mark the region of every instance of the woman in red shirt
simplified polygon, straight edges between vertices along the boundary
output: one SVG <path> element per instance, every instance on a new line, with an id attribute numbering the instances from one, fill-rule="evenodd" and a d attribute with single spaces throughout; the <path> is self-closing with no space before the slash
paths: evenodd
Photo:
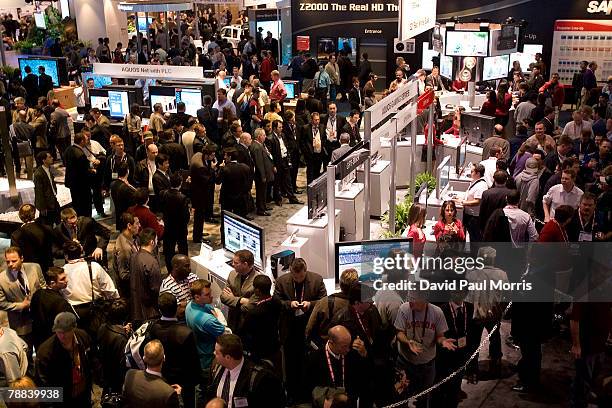
<path id="1" fill-rule="evenodd" d="M 424 247 L 426 241 L 426 237 L 422 229 L 425 223 L 426 213 L 426 207 L 420 204 L 416 203 L 411 206 L 408 215 L 408 222 L 409 227 L 404 231 L 404 236 L 408 238 L 412 238 L 413 246 L 413 255 L 418 257 L 422 256 Z"/>
<path id="2" fill-rule="evenodd" d="M 457 212 L 455 202 L 451 200 L 448 200 L 443 202 L 440 213 L 440 218 L 434 227 L 434 234 L 437 240 L 439 240 L 441 236 L 446 235 L 451 237 L 451 241 L 455 242 L 458 241 L 465 241 L 465 234 L 463 226 L 460 220 L 456 218 Z"/>
<path id="3" fill-rule="evenodd" d="M 496 123 L 506 126 L 509 116 L 509 110 L 512 104 L 512 94 L 508 92 L 509 86 L 506 81 L 501 81 L 498 87 L 497 94 L 497 100 L 495 114 L 496 119 Z"/>
<path id="4" fill-rule="evenodd" d="M 568 237 L 566 228 L 571 222 L 575 209 L 572 207 L 567 205 L 563 205 L 556 208 L 554 218 L 546 223 L 540 232 L 538 242 L 568 242 Z"/>
<path id="5" fill-rule="evenodd" d="M 487 98 L 485 102 L 483 104 L 481 108 L 480 114 L 486 115 L 489 116 L 495 116 L 496 110 L 497 100 L 497 96 L 495 91 L 491 90 L 487 92 Z"/>

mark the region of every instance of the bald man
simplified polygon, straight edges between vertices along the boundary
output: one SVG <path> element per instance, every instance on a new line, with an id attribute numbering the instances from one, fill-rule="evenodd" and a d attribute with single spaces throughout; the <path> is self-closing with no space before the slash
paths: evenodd
<path id="1" fill-rule="evenodd" d="M 307 381 L 311 381 L 309 389 L 324 387 L 340 388 L 344 387 L 350 399 L 354 401 L 360 398 L 360 407 L 372 407 L 372 399 L 368 392 L 368 378 L 362 374 L 371 370 L 365 356 L 365 350 L 357 345 L 353 344 L 350 332 L 344 326 L 338 325 L 329 329 L 328 333 L 329 339 L 325 345 L 310 356 L 307 365 Z M 324 402 L 325 395 L 321 392 L 316 394 L 321 396 L 320 407 Z"/>
<path id="2" fill-rule="evenodd" d="M 226 408 L 227 406 L 226 402 L 223 399 L 219 398 L 215 398 L 211 400 L 206 404 L 205 408 Z"/>
<path id="3" fill-rule="evenodd" d="M 483 143 L 483 153 L 482 157 L 484 161 L 485 160 L 490 157 L 490 152 L 491 148 L 495 146 L 499 147 L 502 151 L 502 156 L 499 158 L 506 160 L 507 163 L 509 163 L 510 155 L 510 145 L 508 141 L 505 136 L 504 127 L 500 124 L 496 124 L 494 130 L 494 134 L 486 139 Z"/>

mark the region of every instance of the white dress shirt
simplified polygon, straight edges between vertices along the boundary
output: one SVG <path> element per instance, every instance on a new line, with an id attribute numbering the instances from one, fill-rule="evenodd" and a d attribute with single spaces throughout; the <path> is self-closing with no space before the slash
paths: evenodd
<path id="1" fill-rule="evenodd" d="M 538 233 L 535 227 L 535 224 L 528 213 L 515 206 L 507 205 L 503 210 L 505 215 L 508 219 L 509 223 L 512 242 L 515 247 L 522 246 L 518 244 L 528 241 L 535 242 L 538 238 Z"/>
<path id="2" fill-rule="evenodd" d="M 562 205 L 568 205 L 576 209 L 578 206 L 581 198 L 583 194 L 582 190 L 575 186 L 569 192 L 565 191 L 562 184 L 559 184 L 552 186 L 543 198 L 543 202 L 550 205 L 550 217 L 553 218 L 555 213 L 556 208 Z"/>
<path id="3" fill-rule="evenodd" d="M 487 183 L 488 187 L 489 187 L 493 186 L 494 182 L 494 178 L 493 177 L 496 170 L 496 166 L 497 158 L 495 157 L 489 157 L 489 158 L 480 162 L 480 164 L 484 166 L 485 168 L 485 172 L 484 177 Z"/>
<path id="4" fill-rule="evenodd" d="M 471 201 L 475 199 L 481 199 L 483 192 L 487 190 L 488 188 L 486 181 L 484 177 L 472 182 L 466 192 L 465 201 Z M 464 206 L 464 212 L 469 215 L 474 216 L 479 216 L 480 204 L 475 206 Z"/>
<path id="5" fill-rule="evenodd" d="M 244 363 L 244 359 L 242 359 L 238 365 L 233 369 L 228 371 L 227 369 L 224 370 L 224 374 L 222 375 L 218 386 L 216 392 L 216 396 L 220 398 L 222 394 L 224 382 L 226 377 L 229 372 L 230 378 L 229 401 L 227 401 L 227 408 L 233 408 L 233 395 L 236 384 L 240 373 Z"/>
<path id="6" fill-rule="evenodd" d="M 82 258 L 65 264 L 63 268 L 67 275 L 68 279 L 68 287 L 62 291 L 64 296 L 71 305 L 77 305 L 92 302 L 92 287 L 87 264 Z M 96 262 L 91 262 L 94 298 L 102 297 L 107 298 L 118 298 L 119 295 L 113 281 L 105 270 Z"/>

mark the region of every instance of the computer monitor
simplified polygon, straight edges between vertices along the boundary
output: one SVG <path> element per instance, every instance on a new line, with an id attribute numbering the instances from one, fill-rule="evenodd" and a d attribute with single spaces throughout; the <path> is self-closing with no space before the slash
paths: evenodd
<path id="1" fill-rule="evenodd" d="M 39 28 L 43 29 L 47 29 L 47 27 L 44 13 L 33 13 L 36 27 Z"/>
<path id="2" fill-rule="evenodd" d="M 88 91 L 90 102 L 91 108 L 97 108 L 106 113 L 110 110 L 109 102 L 109 98 L 108 91 L 103 89 L 92 89 Z"/>
<path id="3" fill-rule="evenodd" d="M 254 223 L 228 211 L 223 210 L 221 222 L 221 238 L 223 249 L 232 255 L 237 251 L 241 249 L 247 249 L 253 253 L 255 266 L 261 270 L 265 270 L 265 240 L 263 228 Z"/>
<path id="4" fill-rule="evenodd" d="M 524 73 L 529 72 L 529 64 L 535 62 L 535 53 L 541 53 L 543 49 L 543 45 L 539 44 L 523 44 L 523 52 L 510 53 L 510 61 L 511 65 L 514 61 L 519 61 L 521 68 Z"/>
<path id="5" fill-rule="evenodd" d="M 483 60 L 483 73 L 482 80 L 485 81 L 494 80 L 507 77 L 509 71 L 510 55 L 498 55 L 500 56 L 486 57 Z"/>
<path id="6" fill-rule="evenodd" d="M 467 155 L 467 138 L 463 138 L 457 148 L 456 153 L 455 167 L 457 175 L 460 176 L 464 167 Z"/>
<path id="7" fill-rule="evenodd" d="M 442 194 L 449 185 L 450 177 L 450 172 L 451 156 L 447 155 L 437 167 L 436 172 L 436 195 L 439 200 Z"/>
<path id="8" fill-rule="evenodd" d="M 157 103 L 161 104 L 164 113 L 177 113 L 177 100 L 176 91 L 175 87 L 161 86 L 149 86 L 149 96 L 151 109 L 153 112 L 154 107 Z"/>
<path id="9" fill-rule="evenodd" d="M 131 103 L 135 103 L 141 106 L 145 105 L 144 104 L 144 95 L 142 86 L 134 85 L 108 85 L 103 88 L 110 90 L 121 91 L 126 91 L 130 93 Z"/>
<path id="10" fill-rule="evenodd" d="M 23 57 L 18 58 L 19 66 L 22 75 L 22 79 L 26 77 L 25 67 L 29 66 L 35 75 L 39 75 L 39 66 L 43 66 L 45 69 L 45 74 L 49 75 L 52 79 L 54 87 L 58 87 L 63 84 L 68 84 L 68 79 L 67 62 L 65 58 L 43 57 L 29 57 L 31 58 Z"/>
<path id="11" fill-rule="evenodd" d="M 476 145 L 480 145 L 483 141 L 494 133 L 495 117 L 472 112 L 462 112 L 461 117 L 460 136 L 463 138 L 467 138 L 467 141 Z"/>
<path id="12" fill-rule="evenodd" d="M 297 81 L 283 81 L 284 83 L 285 88 L 287 92 L 287 99 L 298 99 L 300 95 L 299 90 L 299 82 Z"/>
<path id="13" fill-rule="evenodd" d="M 320 177 L 308 184 L 307 191 L 308 219 L 313 219 L 321 216 L 327 205 L 327 175 L 323 173 Z"/>
<path id="14" fill-rule="evenodd" d="M 424 69 L 429 70 L 433 69 L 434 64 L 433 62 L 433 58 L 439 58 L 440 53 L 435 50 L 429 48 L 429 42 L 422 42 L 422 61 L 421 68 Z"/>
<path id="15" fill-rule="evenodd" d="M 202 90 L 195 88 L 176 88 L 176 103 L 182 102 L 185 103 L 185 112 L 190 115 L 195 117 L 197 115 L 197 111 L 202 107 Z"/>
<path id="16" fill-rule="evenodd" d="M 338 37 L 338 44 L 337 48 L 338 52 L 346 52 L 349 59 L 353 64 L 357 64 L 357 39 L 353 37 Z"/>
<path id="17" fill-rule="evenodd" d="M 364 281 L 379 279 L 385 279 L 385 275 L 376 270 L 374 260 L 376 258 L 382 259 L 392 257 L 396 254 L 412 254 L 412 244 L 411 239 L 405 238 L 395 238 L 397 239 L 378 240 L 351 242 L 335 242 L 335 279 L 338 283 L 343 270 L 353 268 L 358 272 L 359 280 Z M 410 271 L 406 270 L 406 275 L 402 278 L 407 279 Z"/>
<path id="18" fill-rule="evenodd" d="M 484 57 L 488 56 L 489 37 L 489 33 L 484 31 L 454 31 L 446 30 L 446 40 L 445 55 L 450 56 L 463 56 Z"/>
<path id="19" fill-rule="evenodd" d="M 440 75 L 446 78 L 451 79 L 453 78 L 453 57 L 448 56 L 444 55 L 440 55 Z"/>
<path id="20" fill-rule="evenodd" d="M 101 75 L 90 73 L 84 73 L 83 72 L 82 77 L 83 84 L 86 84 L 87 80 L 92 79 L 93 79 L 94 83 L 94 88 L 101 88 L 110 85 L 112 85 L 112 78 L 109 76 Z"/>
<path id="21" fill-rule="evenodd" d="M 127 91 L 108 90 L 109 108 L 109 113 L 111 117 L 115 118 L 119 118 L 123 119 L 129 112 L 130 108 L 130 103 L 129 92 Z"/>

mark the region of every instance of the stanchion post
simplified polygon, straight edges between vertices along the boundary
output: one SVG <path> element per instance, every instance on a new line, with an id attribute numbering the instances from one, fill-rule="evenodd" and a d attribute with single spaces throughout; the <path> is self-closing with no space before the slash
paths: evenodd
<path id="1" fill-rule="evenodd" d="M 9 132 L 7 115 L 11 112 L 7 112 L 4 106 L 0 106 L 0 132 L 2 147 L 4 154 L 4 163 L 9 185 L 9 194 L 12 201 L 16 202 L 18 195 L 16 187 L 16 180 L 15 169 L 12 156 L 11 144 L 9 138 Z"/>
<path id="2" fill-rule="evenodd" d="M 411 176 L 410 189 L 410 197 L 415 199 L 414 195 L 416 190 L 414 181 L 416 177 L 415 170 L 416 172 L 416 165 L 415 161 L 417 156 L 417 121 L 415 118 L 411 123 L 411 155 L 410 172 Z"/>
<path id="3" fill-rule="evenodd" d="M 335 166 L 331 164 L 327 166 L 327 201 L 328 241 L 328 275 L 335 270 L 335 191 Z"/>
<path id="4" fill-rule="evenodd" d="M 391 138 L 390 164 L 391 166 L 390 194 L 389 205 L 389 231 L 393 234 L 395 233 L 396 203 L 396 167 L 397 145 L 397 138 L 398 134 L 401 129 L 398 129 L 398 121 L 395 117 L 390 120 L 394 121 L 394 126 L 392 125 L 395 129 L 394 135 Z"/>
<path id="5" fill-rule="evenodd" d="M 371 160 L 369 156 L 364 165 L 364 199 L 363 230 L 363 235 L 364 239 L 370 239 L 370 172 Z M 364 141 L 369 144 L 369 148 L 370 150 L 372 145 L 371 136 L 371 112 L 365 111 L 363 116 L 364 124 Z"/>
<path id="6" fill-rule="evenodd" d="M 433 144 L 433 124 L 434 108 L 433 103 L 429 106 L 428 115 L 429 115 L 428 120 L 428 132 L 426 136 L 427 140 L 427 170 L 430 174 L 433 171 L 432 166 L 432 155 L 434 147 Z"/>

